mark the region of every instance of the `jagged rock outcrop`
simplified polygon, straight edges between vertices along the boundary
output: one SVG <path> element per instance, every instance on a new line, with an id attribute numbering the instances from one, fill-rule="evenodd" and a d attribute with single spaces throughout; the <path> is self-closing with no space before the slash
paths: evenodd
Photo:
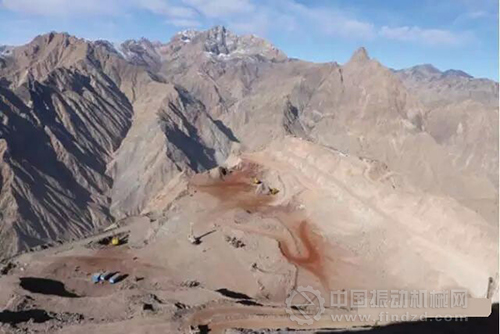
<path id="1" fill-rule="evenodd" d="M 284 53 L 265 40 L 253 35 L 247 35 L 239 36 L 234 34 L 222 26 L 217 26 L 206 31 L 182 31 L 173 36 L 170 42 L 166 44 L 158 42 L 151 42 L 144 38 L 137 40 L 128 40 L 115 48 L 123 55 L 123 57 L 134 64 L 147 66 L 156 65 L 167 59 L 172 60 L 176 60 L 182 56 L 187 61 L 195 59 L 199 57 L 201 52 L 203 57 L 213 57 L 226 59 L 230 59 L 246 57 L 258 57 L 274 61 L 283 61 L 287 58 Z"/>
<path id="2" fill-rule="evenodd" d="M 121 44 L 122 45 L 115 46 L 116 49 L 125 59 L 133 64 L 157 70 L 161 66 L 162 58 L 161 53 L 161 49 L 163 45 L 159 42 L 154 43 L 144 38 L 137 41 L 133 40 L 128 40 Z"/>

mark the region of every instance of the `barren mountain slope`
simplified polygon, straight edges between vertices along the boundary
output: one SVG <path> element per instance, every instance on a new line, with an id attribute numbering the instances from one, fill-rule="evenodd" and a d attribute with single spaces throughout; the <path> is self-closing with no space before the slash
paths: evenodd
<path id="1" fill-rule="evenodd" d="M 328 298 L 329 290 L 374 289 L 429 290 L 466 289 L 471 297 L 484 297 L 488 290 L 488 279 L 497 273 L 497 228 L 453 199 L 430 195 L 408 185 L 403 178 L 382 167 L 379 162 L 343 154 L 301 139 L 288 137 L 274 142 L 263 151 L 230 157 L 225 176 L 217 169 L 182 180 L 182 194 L 154 217 L 132 217 L 122 222 L 121 227 L 98 236 L 35 253 L 24 254 L 14 260 L 8 275 L 0 276 L 0 304 L 8 304 L 9 310 L 22 310 L 35 306 L 49 315 L 39 323 L 19 322 L 17 328 L 32 332 L 87 333 L 154 332 L 185 333 L 199 329 L 216 333 L 245 333 L 245 329 L 269 333 L 287 333 L 300 328 L 302 333 L 311 333 L 320 328 L 351 328 L 357 326 L 373 326 L 378 319 L 351 321 L 332 321 L 331 315 L 356 314 L 353 310 L 337 307 L 327 302 L 322 317 L 308 325 L 301 325 L 290 319 L 285 301 L 296 286 L 312 286 Z M 119 271 L 129 276 L 117 284 L 93 284 L 89 275 L 100 271 Z M 18 285 L 19 279 L 42 276 L 60 285 L 60 290 L 37 293 L 37 287 L 45 283 Z M 117 234 L 125 241 L 119 246 L 108 245 L 104 241 Z M 262 192 L 264 185 L 279 188 L 280 192 L 273 196 Z M 196 246 L 188 240 L 191 227 L 200 242 Z M 257 176 L 263 183 L 253 185 L 252 176 Z M 317 310 L 303 308 L 301 312 L 314 314 Z M 497 292 L 491 290 L 494 300 L 498 300 Z"/>
<path id="2" fill-rule="evenodd" d="M 459 72 L 390 71 L 360 48 L 346 64 L 329 63 L 319 64 L 291 59 L 263 39 L 253 36 L 238 36 L 219 26 L 203 32 L 183 31 L 164 44 L 143 39 L 118 45 L 103 41 L 89 42 L 66 34 L 49 33 L 0 55 L 0 259 L 39 245 L 97 234 L 88 238 L 12 257 L 0 274 L 0 331 L 73 333 L 106 332 L 190 332 L 192 328 L 218 333 L 298 327 L 285 310 L 285 300 L 297 285 L 311 286 L 326 293 L 329 289 L 466 289 L 471 297 L 491 297 L 498 301 L 498 266 L 498 112 L 496 83 L 477 81 Z M 348 314 L 352 311 L 328 306 L 325 315 L 303 332 L 323 328 L 371 325 L 375 322 L 331 322 L 330 315 Z M 118 285 L 91 283 L 92 273 L 117 270 L 126 275 Z M 122 238 L 118 247 L 109 244 L 112 235 Z M 228 169 L 212 168 L 222 164 Z"/>
<path id="3" fill-rule="evenodd" d="M 10 113 L 21 114 L 22 124 L 29 123 L 34 142 L 50 153 L 51 159 L 28 156 L 27 149 L 17 150 L 16 164 L 26 164 L 35 170 L 21 175 L 8 152 L 19 145 L 30 145 L 14 134 L 14 116 L 2 123 L 3 155 L 2 170 L 13 179 L 25 177 L 23 192 L 13 193 L 13 182 L 2 181 L 2 195 L 9 207 L 9 218 L 2 220 L 3 233 L 13 238 L 17 234 L 9 226 L 23 226 L 23 243 L 12 248 L 10 252 L 62 237 L 80 235 L 102 225 L 103 221 L 147 212 L 151 202 L 161 206 L 161 199 L 180 173 L 199 172 L 221 163 L 232 150 L 257 151 L 286 136 L 296 136 L 352 156 L 374 160 L 423 192 L 453 198 L 479 213 L 488 221 L 496 224 L 498 152 L 498 112 L 495 106 L 481 109 L 480 117 L 470 117 L 478 102 L 464 100 L 456 107 L 450 104 L 433 110 L 410 85 L 404 85 L 396 74 L 368 56 L 364 49 L 358 50 L 347 64 L 315 64 L 291 59 L 264 40 L 253 36 L 236 36 L 221 26 L 204 32 L 186 31 L 178 34 L 167 44 L 149 42 L 145 39 L 114 45 L 105 41 L 89 42 L 64 34 L 49 33 L 1 57 L 0 79 L 5 107 L 4 118 Z M 35 185 L 27 183 L 30 178 L 51 185 L 36 195 L 32 195 Z M 489 89 L 481 89 L 481 95 L 492 101 Z M 450 80 L 449 85 L 463 85 L 462 78 Z"/>
<path id="4" fill-rule="evenodd" d="M 456 158 L 449 148 L 434 137 L 435 133 L 428 130 L 428 116 L 425 106 L 394 77 L 390 71 L 361 53 L 359 57 L 354 56 L 342 69 L 342 77 L 334 81 L 329 78 L 310 101 L 306 112 L 316 111 L 316 120 L 312 134 L 320 143 L 339 149 L 344 152 L 363 156 L 384 162 L 396 173 L 407 176 L 424 191 L 453 197 L 470 206 L 472 201 L 483 200 L 488 203 L 489 208 L 479 209 L 480 213 L 490 218 L 492 223 L 496 223 L 496 212 L 497 186 L 490 177 L 493 165 L 485 165 L 482 159 L 470 159 L 466 167 L 455 162 Z M 495 157 L 499 154 L 493 133 L 498 133 L 498 126 L 493 113 L 487 126 L 492 128 L 492 136 L 487 139 L 487 145 L 491 148 L 489 157 L 498 170 L 498 163 L 494 163 Z M 328 104 L 327 93 L 333 90 L 341 91 L 340 103 Z M 456 146 L 456 151 L 465 151 L 465 145 Z M 463 142 L 473 145 L 469 138 Z M 474 112 L 471 107 L 468 112 Z"/>
<path id="5" fill-rule="evenodd" d="M 128 215 L 139 214 L 143 208 L 165 188 L 170 180 L 180 173 L 193 171 L 198 172 L 215 167 L 226 159 L 231 150 L 231 139 L 223 126 L 216 123 L 207 113 L 203 105 L 182 88 L 167 84 L 154 82 L 147 86 L 144 95 L 136 100 L 133 105 L 136 112 L 132 126 L 110 165 L 110 172 L 114 180 L 113 189 L 111 193 L 113 214 L 117 217 L 121 218 Z"/>
<path id="6" fill-rule="evenodd" d="M 349 154 L 364 156 L 384 162 L 396 172 L 408 176 L 425 191 L 451 196 L 476 209 L 491 221 L 495 223 L 497 193 L 493 170 L 497 166 L 495 133 L 498 133 L 494 115 L 486 115 L 485 127 L 492 127 L 485 144 L 476 145 L 473 138 L 468 138 L 452 150 L 435 136 L 435 131 L 427 130 L 426 124 L 433 122 L 426 113 L 426 107 L 402 85 L 400 81 L 386 68 L 376 61 L 369 58 L 364 50 L 359 50 L 346 65 L 328 64 L 312 64 L 299 61 L 276 61 L 248 58 L 215 61 L 210 57 L 200 64 L 194 62 L 190 70 L 202 78 L 209 77 L 213 82 L 204 81 L 208 87 L 214 87 L 226 112 L 213 108 L 215 114 L 230 128 L 245 147 L 254 150 L 264 148 L 270 140 L 289 134 L 305 138 Z M 455 156 L 457 151 L 469 152 L 467 165 L 458 163 Z M 196 82 L 194 75 L 174 78 L 186 86 L 185 81 Z M 476 157 L 470 157 L 471 147 L 475 145 Z M 489 153 L 476 151 L 486 146 Z M 251 85 L 240 84 L 246 81 Z M 212 103 L 209 96 L 207 104 Z"/>
<path id="7" fill-rule="evenodd" d="M 443 72 L 429 64 L 415 66 L 407 69 L 399 70 L 394 72 L 402 81 L 408 89 L 418 96 L 423 103 L 431 108 L 446 105 L 452 103 L 459 103 L 466 100 L 471 100 L 483 103 L 487 106 L 498 106 L 498 83 L 491 80 L 479 78 L 474 78 L 465 72 L 457 70 L 448 70 Z"/>
<path id="8" fill-rule="evenodd" d="M 2 119 L 1 134 L 4 148 L 2 168 L 7 172 L 1 185 L 1 194 L 10 199 L 4 204 L 9 208 L 2 220 L 2 253 L 7 254 L 52 240 L 79 236 L 110 219 L 106 194 L 112 185 L 111 179 L 105 174 L 107 163 L 130 125 L 132 106 L 120 90 L 86 57 L 82 50 L 87 47 L 75 39 L 64 35 L 47 35 L 37 38 L 32 44 L 13 50 L 17 57 L 10 57 L 6 60 L 11 64 L 1 74 L 6 86 L 0 87 L 2 106 L 0 115 Z"/>
<path id="9" fill-rule="evenodd" d="M 109 212 L 111 204 L 119 217 L 124 204 L 126 213 L 137 212 L 152 195 L 173 175 L 182 171 L 199 171 L 213 166 L 229 152 L 230 146 L 225 128 L 215 122 L 204 112 L 204 108 L 181 87 L 166 84 L 152 76 L 145 70 L 129 64 L 105 44 L 86 42 L 64 34 L 51 33 L 36 38 L 31 44 L 14 49 L 12 56 L 4 57 L 8 65 L 0 71 L 2 78 L 2 166 L 3 174 L 2 189 L 3 205 L 1 230 L 3 256 L 50 241 L 80 236 L 113 219 Z M 156 166 L 146 159 L 148 154 L 160 161 Z M 120 145 L 125 138 L 130 145 Z M 136 146 L 137 137 L 143 146 Z M 137 192 L 138 187 L 146 190 Z"/>
<path id="10" fill-rule="evenodd" d="M 410 91 L 420 97 L 425 104 L 426 109 L 424 123 L 427 132 L 441 145 L 446 148 L 452 158 L 453 170 L 477 173 L 478 169 L 483 172 L 498 192 L 498 83 L 485 79 L 476 79 L 463 72 L 452 70 L 442 72 L 429 65 L 421 65 L 406 70 L 398 71 L 397 74 Z M 492 215 L 491 220 L 496 222 L 498 213 L 497 201 L 485 201 L 484 198 L 463 199 L 469 206 Z M 488 205 L 496 210 L 487 209 Z"/>
<path id="11" fill-rule="evenodd" d="M 484 171 L 494 186 L 498 188 L 498 83 L 487 79 L 477 79 L 461 71 L 453 70 L 442 72 L 430 65 L 421 65 L 396 72 L 396 75 L 400 78 L 409 91 L 421 100 L 426 108 L 424 122 L 425 129 L 437 142 L 447 148 L 453 157 L 453 165 L 454 169 L 476 172 L 478 168 Z"/>

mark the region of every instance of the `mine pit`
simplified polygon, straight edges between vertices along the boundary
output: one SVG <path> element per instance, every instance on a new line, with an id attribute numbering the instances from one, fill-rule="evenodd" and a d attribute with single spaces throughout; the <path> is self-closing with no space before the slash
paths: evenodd
<path id="1" fill-rule="evenodd" d="M 238 228 L 241 230 L 270 237 L 278 241 L 281 252 L 288 262 L 309 272 L 317 278 L 325 289 L 330 288 L 327 279 L 328 265 L 325 260 L 325 253 L 327 246 L 314 227 L 307 219 L 301 211 L 294 210 L 291 206 L 273 205 L 274 196 L 256 193 L 255 189 L 256 185 L 251 183 L 257 173 L 256 166 L 243 164 L 240 170 L 233 171 L 223 179 L 204 181 L 197 179 L 194 187 L 218 199 L 220 210 L 235 209 L 241 209 L 250 214 L 258 213 L 261 218 L 272 218 L 276 220 L 284 227 L 285 231 L 278 234 L 255 228 Z"/>

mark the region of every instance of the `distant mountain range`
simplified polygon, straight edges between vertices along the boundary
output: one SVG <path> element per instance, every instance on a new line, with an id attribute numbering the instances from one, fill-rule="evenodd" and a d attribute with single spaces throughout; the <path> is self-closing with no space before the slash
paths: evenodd
<path id="1" fill-rule="evenodd" d="M 432 107 L 454 102 L 459 102 L 469 99 L 483 103 L 495 107 L 498 103 L 498 83 L 488 79 L 476 79 L 464 72 L 459 70 L 454 70 L 440 71 L 430 64 L 419 65 L 406 69 L 395 71 L 394 72 L 403 82 L 407 88 L 413 91 L 423 102 Z"/>

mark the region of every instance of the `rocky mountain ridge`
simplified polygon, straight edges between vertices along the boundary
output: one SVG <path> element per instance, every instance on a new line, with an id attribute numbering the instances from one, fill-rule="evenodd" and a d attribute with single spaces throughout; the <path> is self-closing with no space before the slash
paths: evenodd
<path id="1" fill-rule="evenodd" d="M 469 99 L 490 106 L 494 106 L 498 105 L 498 82 L 489 79 L 481 78 L 475 78 L 469 74 L 459 70 L 449 69 L 451 70 L 441 71 L 429 64 L 424 64 L 405 69 L 394 71 L 395 74 L 400 78 L 407 88 L 411 90 L 430 108 L 439 107 L 449 103 L 458 103 Z"/>
<path id="2" fill-rule="evenodd" d="M 185 31 L 175 35 L 169 43 L 129 40 L 118 46 L 105 41 L 91 42 L 65 34 L 51 33 L 39 36 L 26 45 L 14 48 L 0 58 L 0 205 L 2 214 L 0 222 L 0 252 L 12 254 L 52 240 L 80 237 L 123 217 L 162 210 L 169 188 L 179 175 L 200 172 L 221 164 L 233 152 L 262 150 L 275 140 L 288 136 L 295 136 L 342 153 L 378 162 L 380 166 L 398 177 L 394 187 L 415 189 L 455 199 L 468 208 L 479 212 L 486 221 L 493 221 L 498 208 L 498 101 L 498 83 L 473 78 L 456 71 L 441 72 L 428 66 L 393 72 L 370 57 L 365 49 L 359 49 L 346 64 L 318 64 L 288 59 L 285 54 L 266 41 L 254 36 L 237 36 L 223 27 L 216 27 L 204 32 Z"/>

